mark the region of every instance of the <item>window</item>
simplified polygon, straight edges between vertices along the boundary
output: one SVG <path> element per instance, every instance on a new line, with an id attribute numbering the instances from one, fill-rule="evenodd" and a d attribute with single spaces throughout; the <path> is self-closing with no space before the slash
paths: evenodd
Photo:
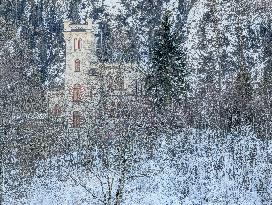
<path id="1" fill-rule="evenodd" d="M 78 48 L 79 50 L 82 49 L 82 41 L 81 37 L 78 41 Z"/>
<path id="2" fill-rule="evenodd" d="M 77 50 L 78 49 L 77 44 L 77 38 L 75 38 L 74 41 L 74 50 Z"/>
<path id="3" fill-rule="evenodd" d="M 108 85 L 108 90 L 109 92 L 113 92 L 113 77 L 110 75 L 108 75 L 108 83 L 107 81 Z"/>
<path id="4" fill-rule="evenodd" d="M 74 111 L 73 114 L 73 127 L 76 128 L 80 127 L 80 119 L 81 117 L 79 111 Z"/>
<path id="5" fill-rule="evenodd" d="M 83 47 L 82 41 L 83 42 L 81 38 L 77 39 L 76 37 L 74 40 L 74 50 L 81 50 Z"/>
<path id="6" fill-rule="evenodd" d="M 59 105 L 57 104 L 55 105 L 54 106 L 52 110 L 52 114 L 55 116 L 60 116 L 61 112 L 61 109 Z"/>
<path id="7" fill-rule="evenodd" d="M 90 88 L 90 96 L 89 96 L 92 101 L 93 99 L 94 98 L 96 93 L 95 92 L 95 88 L 96 87 L 92 86 Z"/>
<path id="8" fill-rule="evenodd" d="M 136 79 L 135 82 L 135 95 L 138 95 L 138 83 Z"/>
<path id="9" fill-rule="evenodd" d="M 115 78 L 115 83 L 114 81 L 115 86 L 115 89 L 118 90 L 123 90 L 124 86 L 124 80 L 122 76 L 121 75 L 117 75 Z"/>
<path id="10" fill-rule="evenodd" d="M 112 101 L 109 105 L 109 110 L 108 108 L 109 112 L 109 115 L 110 117 L 114 117 L 116 113 L 116 106 L 114 101 Z"/>
<path id="11" fill-rule="evenodd" d="M 75 72 L 80 72 L 80 60 L 78 59 L 76 60 L 75 61 Z"/>
<path id="12" fill-rule="evenodd" d="M 116 117 L 120 117 L 122 113 L 123 109 L 123 107 L 121 101 L 118 100 L 116 104 Z"/>
<path id="13" fill-rule="evenodd" d="M 95 68 L 91 68 L 89 71 L 89 75 L 92 76 L 97 76 L 97 73 Z"/>
<path id="14" fill-rule="evenodd" d="M 79 84 L 75 84 L 73 88 L 73 102 L 77 102 L 81 101 L 81 86 Z"/>
<path id="15" fill-rule="evenodd" d="M 89 94 L 90 100 L 93 100 L 94 94 L 93 95 L 93 90 L 91 88 L 90 92 L 90 96 Z"/>
<path id="16" fill-rule="evenodd" d="M 142 85 L 140 81 L 139 80 L 135 80 L 134 83 L 134 90 L 133 91 L 136 96 L 142 95 L 142 94 L 143 89 L 142 91 Z"/>

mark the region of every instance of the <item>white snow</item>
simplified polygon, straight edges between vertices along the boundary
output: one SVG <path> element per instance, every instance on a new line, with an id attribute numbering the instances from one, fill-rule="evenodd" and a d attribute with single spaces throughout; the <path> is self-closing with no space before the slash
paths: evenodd
<path id="1" fill-rule="evenodd" d="M 212 131 L 184 130 L 184 133 L 175 136 L 169 141 L 169 137 L 162 137 L 158 142 L 159 147 L 155 152 L 154 158 L 141 160 L 130 173 L 131 176 L 136 175 L 140 176 L 128 180 L 125 186 L 125 192 L 122 205 L 159 205 L 163 204 L 184 205 L 193 205 L 197 204 L 210 205 L 219 205 L 223 204 L 234 205 L 269 205 L 269 202 L 261 199 L 268 199 L 272 192 L 272 182 L 271 173 L 267 170 L 271 169 L 268 158 L 272 151 L 272 145 L 267 146 L 265 143 L 255 137 L 249 129 L 245 129 L 240 136 L 234 133 L 223 138 L 218 137 L 216 133 Z M 59 159 L 55 158 L 50 161 L 40 163 L 40 175 L 47 166 L 55 167 L 55 169 L 51 169 L 50 175 L 46 177 L 42 177 L 38 175 L 34 177 L 25 198 L 15 200 L 15 196 L 11 194 L 6 196 L 4 205 L 10 204 L 47 205 L 102 204 L 98 199 L 102 194 L 99 178 L 85 171 L 80 168 L 72 170 L 61 164 L 61 168 L 57 168 L 57 163 L 60 163 L 64 158 Z M 103 172 L 99 167 L 95 167 L 96 175 L 106 184 L 108 177 L 114 181 L 113 186 L 114 191 L 117 187 L 117 173 L 113 171 Z M 79 184 L 86 186 L 97 198 L 95 198 Z M 77 153 L 72 153 L 75 160 Z M 147 174 L 141 176 L 141 173 Z M 261 189 L 263 185 L 264 190 Z"/>

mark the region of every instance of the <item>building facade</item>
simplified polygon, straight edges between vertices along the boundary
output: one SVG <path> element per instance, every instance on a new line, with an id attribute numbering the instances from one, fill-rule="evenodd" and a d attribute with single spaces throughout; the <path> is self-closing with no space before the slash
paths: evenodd
<path id="1" fill-rule="evenodd" d="M 87 20 L 86 24 L 73 24 L 68 21 L 64 21 L 64 30 L 63 32 L 66 45 L 66 53 L 64 79 L 64 86 L 62 89 L 52 90 L 48 90 L 48 111 L 50 118 L 55 120 L 56 122 L 63 123 L 68 128 L 80 128 L 85 126 L 90 123 L 91 118 L 97 115 L 97 109 L 103 107 L 104 111 L 111 113 L 109 116 L 115 116 L 114 113 L 116 109 L 121 109 L 120 105 L 126 102 L 135 100 L 141 96 L 143 91 L 143 86 L 141 78 L 141 73 L 134 64 L 126 63 L 119 63 L 111 64 L 99 63 L 96 56 L 96 40 L 94 27 L 91 20 Z"/>

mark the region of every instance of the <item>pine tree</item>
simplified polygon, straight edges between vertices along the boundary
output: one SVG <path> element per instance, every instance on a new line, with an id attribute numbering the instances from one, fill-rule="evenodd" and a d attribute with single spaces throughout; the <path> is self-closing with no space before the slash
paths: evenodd
<path id="1" fill-rule="evenodd" d="M 107 13 L 104 13 L 100 16 L 102 16 L 102 19 L 100 19 L 99 24 L 98 42 L 97 47 L 97 55 L 100 61 L 103 62 L 109 62 L 113 56 L 112 51 L 111 45 L 112 41 L 112 30 L 110 25 L 110 21 L 111 21 Z"/>
<path id="2" fill-rule="evenodd" d="M 248 5 L 244 4 L 243 6 L 243 0 L 239 1 L 238 0 L 236 12 L 237 16 L 235 28 L 237 41 L 237 65 L 238 70 L 233 86 L 233 94 L 232 98 L 233 101 L 231 122 L 232 126 L 239 126 L 251 123 L 252 121 L 252 111 L 250 105 L 253 99 L 253 88 L 252 83 L 250 66 L 252 66 L 247 59 L 247 53 L 246 36 L 243 31 L 247 28 L 246 24 L 247 23 L 243 21 L 243 17 L 247 15 L 246 10 Z"/>
<path id="3" fill-rule="evenodd" d="M 156 107 L 161 108 L 175 102 L 179 101 L 182 95 L 186 91 L 185 74 L 186 76 L 184 54 L 180 48 L 181 46 L 177 44 L 177 35 L 172 29 L 171 14 L 168 12 L 166 12 L 162 20 L 160 28 L 155 32 L 154 43 L 151 53 L 151 66 L 150 71 L 146 78 L 146 90 L 149 97 Z"/>
<path id="4" fill-rule="evenodd" d="M 272 26 L 270 21 L 267 29 L 267 31 L 266 29 L 263 45 L 264 49 L 264 57 L 263 57 L 266 64 L 264 68 L 263 80 L 262 83 L 263 91 L 265 95 L 268 99 L 271 97 L 272 91 L 272 46 Z"/>
<path id="5" fill-rule="evenodd" d="M 251 122 L 250 103 L 252 101 L 253 97 L 253 89 L 251 83 L 251 79 L 250 74 L 246 68 L 242 67 L 238 73 L 234 83 L 233 105 L 232 116 L 232 121 L 233 125 L 241 125 L 245 123 L 247 124 Z"/>
<path id="6" fill-rule="evenodd" d="M 68 18 L 74 23 L 80 23 L 81 19 L 80 15 L 79 14 L 79 8 L 81 1 L 82 0 L 72 0 L 70 3 L 69 11 L 68 14 Z"/>

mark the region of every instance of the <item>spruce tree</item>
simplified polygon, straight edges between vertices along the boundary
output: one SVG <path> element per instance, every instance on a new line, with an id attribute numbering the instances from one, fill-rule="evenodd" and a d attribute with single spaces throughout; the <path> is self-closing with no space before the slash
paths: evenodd
<path id="1" fill-rule="evenodd" d="M 233 92 L 234 92 L 233 98 L 232 125 L 237 126 L 250 123 L 252 121 L 251 116 L 250 102 L 252 102 L 253 96 L 253 88 L 251 84 L 251 77 L 249 72 L 246 68 L 242 67 L 239 71 L 236 77 L 234 84 L 234 88 Z"/>
<path id="2" fill-rule="evenodd" d="M 185 56 L 178 43 L 177 38 L 177 34 L 172 29 L 171 14 L 168 12 L 166 12 L 163 17 L 160 28 L 155 32 L 153 49 L 152 47 L 151 52 L 151 64 L 150 71 L 146 78 L 146 90 L 147 94 L 156 107 L 161 108 L 170 104 L 174 102 L 178 102 L 186 89 L 185 76 Z"/>
<path id="3" fill-rule="evenodd" d="M 74 23 L 80 23 L 81 19 L 80 14 L 79 16 L 79 12 L 80 8 L 79 7 L 81 3 L 81 0 L 72 0 L 71 2 L 70 0 L 70 5 L 68 14 L 68 18 Z"/>
<path id="4" fill-rule="evenodd" d="M 270 21 L 267 29 L 265 32 L 265 34 L 263 44 L 264 49 L 263 50 L 263 61 L 267 62 L 266 63 L 264 69 L 262 84 L 264 94 L 268 99 L 271 97 L 272 91 L 272 46 L 272 26 Z"/>
<path id="5" fill-rule="evenodd" d="M 237 6 L 236 13 L 237 14 L 236 19 L 235 27 L 237 42 L 237 64 L 238 72 L 234 82 L 233 109 L 232 124 L 235 126 L 239 126 L 251 123 L 252 121 L 252 112 L 250 103 L 252 102 L 253 98 L 253 90 L 250 67 L 254 65 L 247 59 L 248 47 L 247 43 L 250 36 L 244 34 L 244 30 L 248 28 L 247 22 L 244 22 L 243 17 L 246 16 L 246 12 L 247 4 L 243 5 L 243 0 L 237 2 Z"/>

